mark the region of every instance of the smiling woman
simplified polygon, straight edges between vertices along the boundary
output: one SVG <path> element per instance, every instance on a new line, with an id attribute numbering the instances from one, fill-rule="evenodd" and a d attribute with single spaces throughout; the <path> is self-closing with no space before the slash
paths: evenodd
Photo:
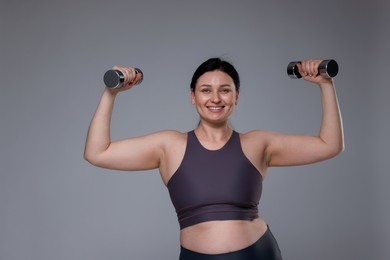
<path id="1" fill-rule="evenodd" d="M 203 121 L 207 122 L 209 121 L 215 123 L 224 123 L 230 116 L 233 113 L 234 107 L 237 104 L 239 91 L 236 91 L 235 85 L 232 79 L 229 75 L 222 71 L 215 70 L 215 71 L 206 72 L 198 78 L 195 89 L 191 91 L 192 100 L 192 104 L 196 106 L 197 111 Z"/>
<path id="2" fill-rule="evenodd" d="M 333 81 L 318 74 L 319 60 L 302 61 L 299 66 L 299 71 L 305 80 L 319 86 L 321 90 L 323 114 L 319 136 L 287 135 L 261 130 L 256 130 L 246 133 L 239 133 L 230 128 L 228 121 L 238 101 L 240 84 L 239 74 L 231 64 L 218 58 L 213 58 L 204 62 L 196 69 L 191 82 L 191 99 L 200 117 L 200 123 L 194 130 L 184 133 L 173 130 L 158 132 L 148 135 L 111 142 L 110 135 L 110 122 L 116 94 L 134 87 L 137 75 L 134 68 L 113 67 L 125 76 L 123 87 L 116 89 L 106 89 L 90 125 L 87 137 L 84 156 L 86 160 L 97 166 L 106 168 L 132 171 L 158 168 L 164 183 L 167 187 L 178 217 L 180 228 L 181 260 L 232 260 L 257 259 L 278 260 L 282 259 L 278 244 L 265 221 L 258 215 L 258 206 L 262 191 L 262 184 L 269 167 L 276 166 L 299 165 L 313 163 L 333 157 L 343 150 L 343 135 L 341 117 Z"/>
<path id="3" fill-rule="evenodd" d="M 193 105 L 197 104 L 197 100 L 205 99 L 208 99 L 212 98 L 209 103 L 215 103 L 206 107 L 211 112 L 225 112 L 221 110 L 224 108 L 223 104 L 216 104 L 221 102 L 220 98 L 224 96 L 224 100 L 235 95 L 235 100 L 234 105 L 237 105 L 240 85 L 240 78 L 238 73 L 234 67 L 230 63 L 219 58 L 210 58 L 199 66 L 194 73 L 190 84 L 192 100 Z M 202 120 L 201 107 L 197 105 L 196 108 Z M 234 107 L 230 106 L 229 108 L 230 112 L 228 116 L 232 113 Z M 195 95 L 198 93 L 205 94 L 203 95 Z"/>

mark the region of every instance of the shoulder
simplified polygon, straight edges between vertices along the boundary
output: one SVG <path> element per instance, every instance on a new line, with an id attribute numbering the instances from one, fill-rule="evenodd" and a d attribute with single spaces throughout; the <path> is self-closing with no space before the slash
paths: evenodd
<path id="1" fill-rule="evenodd" d="M 251 130 L 251 131 L 244 133 L 239 133 L 240 138 L 242 142 L 247 142 L 255 144 L 262 143 L 268 143 L 272 138 L 272 136 L 276 135 L 273 132 L 264 130 Z"/>
<path id="2" fill-rule="evenodd" d="M 272 139 L 273 133 L 269 131 L 263 130 L 254 130 L 244 133 L 240 133 L 240 140 L 242 149 L 244 154 L 259 171 L 263 175 L 263 179 L 266 175 L 267 171 L 267 150 Z"/>
<path id="3" fill-rule="evenodd" d="M 172 130 L 161 130 L 163 131 L 159 131 L 146 134 L 142 136 L 128 138 L 126 141 L 130 144 L 137 142 L 141 144 L 145 147 L 156 148 L 164 148 L 169 145 L 176 144 L 179 142 L 185 142 L 187 134 L 178 131 Z"/>
<path id="4" fill-rule="evenodd" d="M 273 132 L 262 130 L 251 130 L 251 131 L 244 133 L 239 133 L 241 145 L 243 150 L 247 155 L 251 154 L 255 154 L 257 158 L 264 157 L 266 151 L 272 139 Z"/>
<path id="5" fill-rule="evenodd" d="M 152 135 L 156 135 L 154 136 L 164 139 L 168 138 L 171 139 L 176 140 L 182 139 L 187 137 L 187 133 L 186 132 L 182 132 L 174 130 L 164 130 L 153 133 Z"/>
<path id="6" fill-rule="evenodd" d="M 182 143 L 186 143 L 187 137 L 187 133 L 174 130 L 162 130 L 149 135 L 152 138 L 154 138 L 164 146 L 169 147 L 169 146 L 178 144 Z"/>
<path id="7" fill-rule="evenodd" d="M 242 146 L 244 150 L 254 150 L 260 152 L 266 152 L 269 148 L 275 141 L 276 140 L 280 139 L 281 134 L 275 132 L 264 130 L 254 130 L 244 133 L 240 133 L 240 141 Z"/>

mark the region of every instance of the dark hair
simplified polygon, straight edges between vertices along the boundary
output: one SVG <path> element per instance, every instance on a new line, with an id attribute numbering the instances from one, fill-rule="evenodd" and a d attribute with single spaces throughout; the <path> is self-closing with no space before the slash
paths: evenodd
<path id="1" fill-rule="evenodd" d="M 195 88 L 198 78 L 202 76 L 204 73 L 217 70 L 220 71 L 227 73 L 233 80 L 235 85 L 236 90 L 239 90 L 240 86 L 240 82 L 239 75 L 237 71 L 232 64 L 219 58 L 210 58 L 199 66 L 194 73 L 190 85 L 191 91 L 195 91 Z"/>

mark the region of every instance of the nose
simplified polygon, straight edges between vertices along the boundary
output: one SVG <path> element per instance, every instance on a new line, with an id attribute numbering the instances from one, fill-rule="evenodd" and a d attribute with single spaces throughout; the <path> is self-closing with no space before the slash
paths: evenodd
<path id="1" fill-rule="evenodd" d="M 219 103 L 221 101 L 220 94 L 217 92 L 213 92 L 213 94 L 211 98 L 211 102 L 215 103 Z"/>

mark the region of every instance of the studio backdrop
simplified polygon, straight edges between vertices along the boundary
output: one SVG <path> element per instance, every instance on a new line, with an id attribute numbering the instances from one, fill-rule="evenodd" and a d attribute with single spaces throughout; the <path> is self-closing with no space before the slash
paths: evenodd
<path id="1" fill-rule="evenodd" d="M 318 259 L 390 260 L 389 189 L 389 86 L 388 82 L 390 37 L 388 28 L 390 3 L 379 0 L 364 3 L 353 1 L 173 1 L 33 1 L 22 0 L 1 2 L 0 43 L 1 47 L 0 140 L 0 259 L 35 260 L 104 259 L 164 260 L 179 259 L 179 226 L 168 193 L 157 170 L 142 172 L 121 172 L 93 167 L 82 158 L 87 129 L 104 88 L 103 73 L 115 65 L 140 67 L 145 75 L 143 83 L 118 96 L 113 115 L 111 133 L 114 140 L 170 129 L 186 132 L 197 126 L 198 116 L 190 101 L 189 85 L 192 74 L 198 65 L 208 58 L 218 56 L 234 64 L 242 77 L 241 94 L 230 125 L 240 132 L 262 129 L 285 133 L 318 134 L 321 118 L 321 99 L 318 87 L 297 79 L 290 79 L 285 72 L 289 61 L 309 58 L 335 58 L 341 67 L 335 82 L 343 118 L 347 149 L 337 158 L 313 165 L 270 169 L 264 184 L 259 213 L 271 227 L 286 260 Z"/>

